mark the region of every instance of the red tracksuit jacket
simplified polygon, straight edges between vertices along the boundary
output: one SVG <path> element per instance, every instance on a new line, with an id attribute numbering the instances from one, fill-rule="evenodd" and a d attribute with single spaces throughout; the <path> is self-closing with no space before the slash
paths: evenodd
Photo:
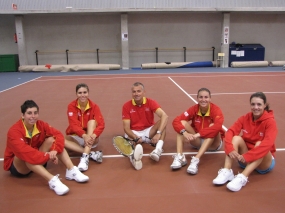
<path id="1" fill-rule="evenodd" d="M 4 170 L 9 170 L 15 155 L 22 160 L 31 164 L 38 165 L 46 163 L 49 159 L 49 155 L 45 155 L 45 153 L 38 150 L 39 148 L 47 137 L 54 137 L 55 141 L 50 150 L 55 150 L 59 153 L 63 152 L 64 146 L 64 137 L 62 133 L 43 121 L 39 120 L 35 124 L 32 137 L 29 136 L 21 118 L 19 121 L 12 126 L 9 130 L 7 135 L 7 139 L 6 148 L 4 154 Z"/>
<path id="2" fill-rule="evenodd" d="M 201 138 L 214 138 L 220 131 L 222 137 L 224 136 L 224 132 L 222 128 L 223 123 L 224 119 L 222 112 L 218 106 L 212 103 L 210 103 L 210 107 L 207 113 L 203 116 L 202 115 L 199 109 L 199 105 L 197 104 L 191 107 L 186 111 L 179 116 L 178 116 L 174 119 L 172 123 L 173 127 L 177 133 L 181 133 L 179 132 L 185 127 L 181 124 L 181 120 L 191 121 L 191 125 L 195 131 L 195 132 L 200 134 Z M 214 125 L 210 127 L 208 126 L 213 123 Z"/>
<path id="3" fill-rule="evenodd" d="M 88 121 L 92 119 L 96 120 L 97 124 L 97 126 L 94 131 L 94 135 L 95 133 L 98 138 L 103 131 L 105 127 L 105 124 L 104 119 L 101 113 L 99 106 L 95 104 L 95 103 L 88 99 L 88 103 L 87 107 L 83 113 L 81 111 L 80 106 L 79 108 L 77 99 L 73 101 L 68 105 L 68 108 L 67 113 L 69 124 L 69 125 L 66 130 L 66 135 L 71 135 L 75 134 L 79 136 L 79 137 L 83 137 L 81 136 L 86 133 Z"/>
<path id="4" fill-rule="evenodd" d="M 277 128 L 276 123 L 274 119 L 273 111 L 271 109 L 269 112 L 265 111 L 261 117 L 257 120 L 253 122 L 253 117 L 252 112 L 248 113 L 245 115 L 240 117 L 229 129 L 226 133 L 225 140 L 225 151 L 227 155 L 234 150 L 232 143 L 233 136 L 240 135 L 241 132 L 244 140 L 249 150 L 247 153 L 243 154 L 246 162 L 252 162 L 259 159 L 263 157 L 270 151 L 274 157 L 276 150 L 275 145 L 275 141 L 277 134 Z M 257 141 L 261 141 L 261 145 L 254 147 Z"/>

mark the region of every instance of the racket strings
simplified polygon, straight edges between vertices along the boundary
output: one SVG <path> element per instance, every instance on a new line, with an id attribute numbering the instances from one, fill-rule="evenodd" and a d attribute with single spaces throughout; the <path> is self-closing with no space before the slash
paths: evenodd
<path id="1" fill-rule="evenodd" d="M 119 150 L 117 151 L 121 152 L 126 155 L 131 155 L 133 151 L 132 146 L 123 138 L 118 137 L 114 139 L 114 143 Z"/>

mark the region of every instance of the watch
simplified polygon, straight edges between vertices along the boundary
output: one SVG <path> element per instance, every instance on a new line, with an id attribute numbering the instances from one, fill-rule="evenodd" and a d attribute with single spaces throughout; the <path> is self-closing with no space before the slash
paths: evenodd
<path id="1" fill-rule="evenodd" d="M 184 130 L 183 128 L 180 132 L 180 133 L 182 136 L 184 132 L 186 132 L 185 128 Z"/>
<path id="2" fill-rule="evenodd" d="M 161 134 L 161 131 L 158 130 L 156 133 L 157 134 Z"/>

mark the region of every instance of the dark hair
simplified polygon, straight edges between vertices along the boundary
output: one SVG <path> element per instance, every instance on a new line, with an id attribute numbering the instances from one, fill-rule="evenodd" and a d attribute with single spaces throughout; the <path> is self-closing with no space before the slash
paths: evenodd
<path id="1" fill-rule="evenodd" d="M 143 90 L 144 89 L 144 85 L 140 82 L 135 82 L 132 87 L 132 88 L 136 86 L 142 86 Z"/>
<path id="2" fill-rule="evenodd" d="M 39 112 L 39 108 L 37 104 L 32 100 L 26 100 L 21 106 L 21 111 L 23 115 L 27 110 L 29 108 L 31 108 L 36 107 Z"/>
<path id="3" fill-rule="evenodd" d="M 265 94 L 262 92 L 257 92 L 255 93 L 254 93 L 250 96 L 250 100 L 251 102 L 252 98 L 256 97 L 262 99 L 263 100 L 265 105 L 266 105 L 265 110 L 268 111 L 269 111 L 269 103 L 268 105 L 267 100 Z"/>
<path id="4" fill-rule="evenodd" d="M 211 93 L 209 89 L 205 88 L 200 88 L 197 93 L 197 98 L 198 96 L 198 95 L 201 91 L 205 91 L 209 93 L 210 98 L 211 97 Z"/>
<path id="5" fill-rule="evenodd" d="M 89 93 L 89 88 L 87 84 L 83 83 L 81 83 L 77 85 L 76 88 L 76 94 L 77 92 L 81 87 L 86 88 Z"/>

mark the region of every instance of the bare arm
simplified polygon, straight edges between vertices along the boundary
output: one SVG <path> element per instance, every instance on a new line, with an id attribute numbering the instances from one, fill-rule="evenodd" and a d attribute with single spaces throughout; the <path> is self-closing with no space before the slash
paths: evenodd
<path id="1" fill-rule="evenodd" d="M 160 108 L 158 108 L 155 113 L 160 119 L 160 127 L 159 125 L 158 130 L 162 132 L 163 131 L 165 130 L 168 120 L 168 115 Z"/>
<path id="2" fill-rule="evenodd" d="M 123 125 L 124 131 L 128 136 L 129 138 L 134 139 L 138 138 L 138 136 L 134 134 L 132 130 L 130 128 L 130 120 L 123 120 Z"/>

